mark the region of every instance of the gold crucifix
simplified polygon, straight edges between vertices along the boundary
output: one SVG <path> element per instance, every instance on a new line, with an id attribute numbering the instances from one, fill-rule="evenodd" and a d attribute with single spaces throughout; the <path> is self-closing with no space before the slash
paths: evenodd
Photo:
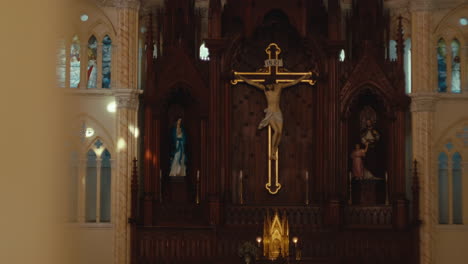
<path id="1" fill-rule="evenodd" d="M 233 72 L 236 78 L 230 82 L 234 85 L 240 82 L 244 82 L 257 88 L 263 91 L 266 97 L 268 106 L 265 110 L 265 118 L 259 123 L 258 130 L 268 126 L 268 181 L 265 186 L 270 194 L 277 194 L 281 187 L 279 180 L 279 172 L 278 147 L 281 139 L 283 124 L 283 119 L 280 107 L 280 100 L 282 89 L 304 82 L 314 86 L 318 73 L 314 71 L 306 72 L 289 72 L 283 66 L 283 60 L 278 58 L 281 50 L 276 43 L 271 43 L 265 50 L 268 56 L 264 66 L 256 72 Z M 272 166 L 274 166 L 275 172 L 275 182 L 273 187 L 271 174 Z M 244 76 L 253 76 L 252 80 Z M 295 76 L 300 77 L 296 79 L 290 79 Z M 273 136 L 271 131 L 273 128 Z"/>

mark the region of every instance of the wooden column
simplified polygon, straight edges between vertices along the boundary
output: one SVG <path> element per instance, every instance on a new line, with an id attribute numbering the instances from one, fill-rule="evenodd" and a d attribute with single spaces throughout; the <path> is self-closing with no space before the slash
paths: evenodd
<path id="1" fill-rule="evenodd" d="M 210 54 L 209 71 L 210 75 L 209 82 L 209 91 L 210 95 L 208 121 L 208 135 L 210 139 L 208 147 L 208 161 L 207 168 L 209 215 L 209 223 L 212 225 L 218 225 L 220 221 L 220 188 L 222 173 L 221 167 L 222 157 L 221 159 L 222 152 L 221 148 L 223 135 L 221 118 L 223 118 L 222 95 L 221 90 L 222 88 L 220 80 L 221 58 L 221 52 L 224 47 L 224 41 L 221 37 L 221 14 L 222 9 L 220 0 L 211 0 L 209 4 L 209 23 L 208 32 L 209 38 L 205 42 Z"/>
<path id="2" fill-rule="evenodd" d="M 220 181 L 222 174 L 221 159 L 222 153 L 221 146 L 224 135 L 221 133 L 223 113 L 220 79 L 220 71 L 221 51 L 224 45 L 224 41 L 220 39 L 207 39 L 205 42 L 210 52 L 210 62 L 209 66 L 210 76 L 209 84 L 210 96 L 208 123 L 208 133 L 210 141 L 208 143 L 208 159 L 209 161 L 207 165 L 208 197 L 210 212 L 210 224 L 215 225 L 219 223 Z"/>
<path id="3" fill-rule="evenodd" d="M 341 138 L 339 134 L 339 90 L 337 72 L 337 68 L 339 52 L 343 46 L 341 39 L 340 22 L 341 9 L 338 0 L 328 0 L 329 15 L 328 19 L 329 29 L 329 41 L 327 49 L 328 65 L 328 86 L 325 92 L 325 105 L 326 119 L 324 127 L 326 127 L 325 140 L 326 138 L 324 155 L 325 159 L 325 186 L 328 186 L 327 190 L 328 210 L 328 223 L 332 226 L 338 227 L 342 222 L 342 208 L 341 203 L 343 199 L 339 192 L 343 179 L 346 179 L 346 173 L 340 176 L 340 172 L 337 168 L 339 163 L 338 156 L 339 143 Z"/>
<path id="4" fill-rule="evenodd" d="M 409 99 L 406 95 L 404 77 L 404 40 L 402 24 L 402 18 L 400 15 L 397 32 L 397 70 L 402 77 L 396 88 L 398 95 L 395 101 L 395 119 L 393 122 L 393 129 L 391 145 L 392 151 L 390 168 L 389 172 L 389 181 L 393 188 L 392 197 L 394 201 L 394 226 L 398 229 L 405 229 L 408 225 L 408 200 L 406 199 L 405 164 L 405 133 L 406 113 L 409 103 Z"/>

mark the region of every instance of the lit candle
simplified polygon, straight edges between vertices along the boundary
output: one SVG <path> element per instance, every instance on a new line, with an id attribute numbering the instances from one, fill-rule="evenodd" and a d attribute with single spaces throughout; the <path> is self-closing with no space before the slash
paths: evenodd
<path id="1" fill-rule="evenodd" d="M 199 181 L 200 177 L 199 170 L 197 170 L 197 181 Z"/>
<path id="2" fill-rule="evenodd" d="M 240 176 L 239 176 L 242 181 L 243 175 L 243 171 L 241 169 L 240 174 Z"/>
<path id="3" fill-rule="evenodd" d="M 257 244 L 258 242 L 258 246 L 260 249 L 262 239 L 260 236 L 256 238 Z"/>
<path id="4" fill-rule="evenodd" d="M 295 246 L 296 248 L 297 246 L 298 238 L 297 237 L 293 237 L 292 240 Z"/>
<path id="5" fill-rule="evenodd" d="M 307 182 L 309 178 L 308 171 L 306 171 L 306 180 Z"/>

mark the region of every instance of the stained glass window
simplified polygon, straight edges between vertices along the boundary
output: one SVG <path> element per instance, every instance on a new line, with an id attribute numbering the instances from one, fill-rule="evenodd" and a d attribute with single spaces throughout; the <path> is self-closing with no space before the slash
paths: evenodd
<path id="1" fill-rule="evenodd" d="M 87 77 L 87 88 L 96 88 L 97 86 L 97 47 L 98 43 L 97 40 L 93 34 L 88 41 L 88 51 L 87 55 L 88 55 Z"/>
<path id="2" fill-rule="evenodd" d="M 96 222 L 96 205 L 97 199 L 96 195 L 97 187 L 97 156 L 93 150 L 89 150 L 87 154 L 87 163 L 85 183 L 85 218 L 86 222 Z"/>
<path id="3" fill-rule="evenodd" d="M 405 87 L 406 93 L 411 93 L 411 39 L 409 38 L 405 40 L 404 53 L 404 63 L 405 81 Z"/>
<path id="4" fill-rule="evenodd" d="M 62 88 L 65 87 L 66 77 L 66 53 L 65 40 L 61 39 L 63 40 L 59 40 L 57 54 L 57 64 L 56 73 L 57 81 L 57 85 Z"/>
<path id="5" fill-rule="evenodd" d="M 452 163 L 453 191 L 452 197 L 453 201 L 453 224 L 463 224 L 462 203 L 463 198 L 462 191 L 462 166 L 461 168 L 462 159 L 461 155 L 457 152 L 452 156 Z"/>
<path id="6" fill-rule="evenodd" d="M 72 40 L 71 46 L 70 49 L 70 88 L 76 88 L 79 86 L 80 80 L 80 41 L 77 35 L 75 35 Z"/>
<path id="7" fill-rule="evenodd" d="M 101 173 L 100 178 L 101 176 L 100 189 L 100 222 L 110 222 L 111 216 L 111 156 L 108 150 L 106 149 L 102 152 L 101 160 L 102 158 L 101 167 Z"/>
<path id="8" fill-rule="evenodd" d="M 111 38 L 107 35 L 106 35 L 103 40 L 102 44 L 102 88 L 111 88 L 111 69 L 112 49 L 112 42 Z"/>
<path id="9" fill-rule="evenodd" d="M 446 54 L 447 54 L 445 41 L 442 39 L 438 40 L 437 51 L 438 73 L 438 92 L 446 92 L 447 90 L 447 81 L 446 83 L 447 75 L 447 71 Z"/>
<path id="10" fill-rule="evenodd" d="M 460 93 L 461 91 L 461 77 L 460 70 L 461 72 L 460 65 L 460 42 L 456 39 L 454 39 L 451 44 L 452 57 L 451 82 L 451 91 L 454 93 Z"/>
<path id="11" fill-rule="evenodd" d="M 445 152 L 441 152 L 438 157 L 438 174 L 439 206 L 439 224 L 448 224 L 448 167 L 448 157 Z"/>

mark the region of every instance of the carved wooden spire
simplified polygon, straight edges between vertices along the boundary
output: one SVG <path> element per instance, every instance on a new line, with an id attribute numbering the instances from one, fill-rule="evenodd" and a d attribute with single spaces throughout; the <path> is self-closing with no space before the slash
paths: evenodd
<path id="1" fill-rule="evenodd" d="M 133 224 L 136 223 L 137 215 L 138 195 L 138 181 L 137 164 L 137 160 L 135 157 L 133 160 L 132 172 L 131 181 L 131 215 L 129 221 L 129 222 Z"/>
<path id="2" fill-rule="evenodd" d="M 152 20 L 152 13 L 149 14 L 147 29 L 145 45 L 146 43 L 146 55 L 147 61 L 148 63 L 152 61 L 154 49 L 153 29 Z M 148 66 L 150 65 L 148 64 L 147 64 Z"/>
<path id="3" fill-rule="evenodd" d="M 413 223 L 418 224 L 419 224 L 420 220 L 419 213 L 419 197 L 420 185 L 419 187 L 418 165 L 416 158 L 413 163 L 413 175 L 412 184 L 413 208 Z"/>
<path id="4" fill-rule="evenodd" d="M 208 34 L 209 38 L 219 38 L 221 35 L 221 18 L 222 10 L 221 1 L 219 0 L 210 0 L 209 5 L 209 19 Z"/>
<path id="5" fill-rule="evenodd" d="M 404 36 L 402 24 L 402 17 L 401 14 L 398 18 L 397 38 L 397 58 L 398 64 L 402 70 L 403 65 L 404 57 L 403 59 L 404 53 Z"/>

